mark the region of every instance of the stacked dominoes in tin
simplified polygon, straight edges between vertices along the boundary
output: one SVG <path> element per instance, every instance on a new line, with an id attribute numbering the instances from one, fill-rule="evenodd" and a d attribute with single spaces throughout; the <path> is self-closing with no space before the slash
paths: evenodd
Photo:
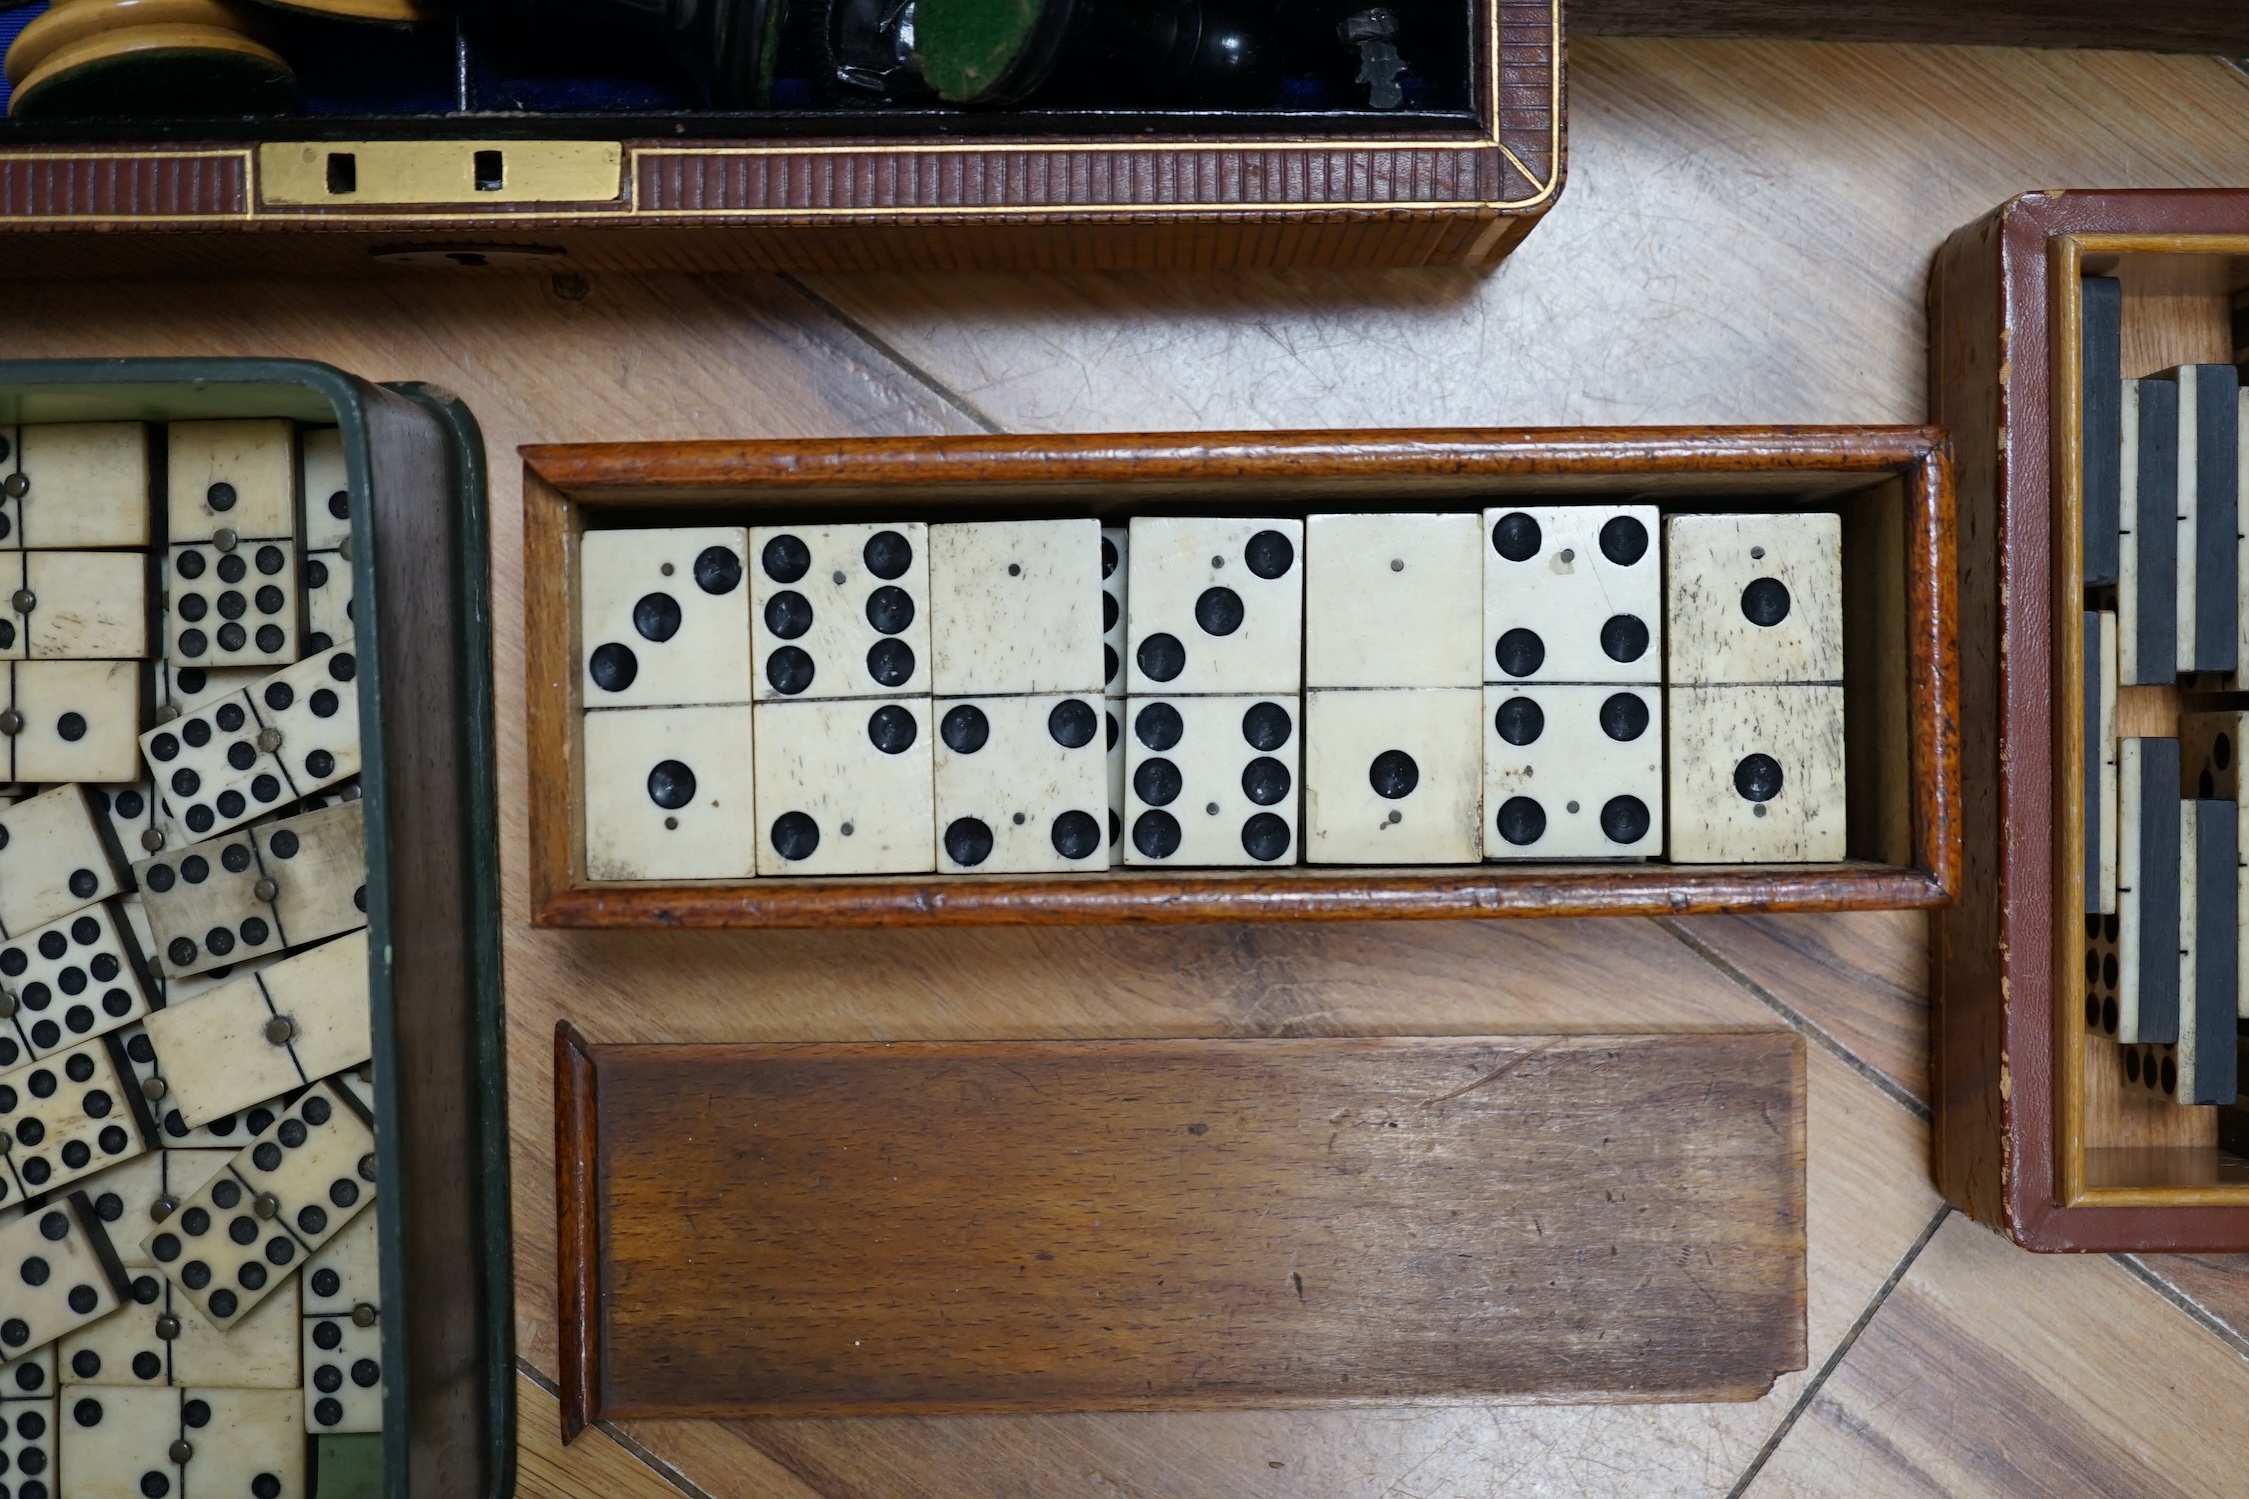
<path id="1" fill-rule="evenodd" d="M 222 1493 L 265 1499 L 307 1494 L 313 1472 L 376 1466 L 383 1395 L 358 694 L 351 618 L 351 500 L 339 433 L 279 420 L 25 425 L 0 429 L 1 741 L 9 782 L 0 799 L 0 1437 L 15 1498 Z"/>
<path id="2" fill-rule="evenodd" d="M 2126 1087 L 2185 1105 L 2234 1103 L 2239 1087 L 2239 1031 L 2249 1012 L 2249 975 L 2241 962 L 2242 920 L 2249 915 L 2249 840 L 2238 760 L 2249 718 L 2237 705 L 2249 652 L 2249 614 L 2240 591 L 2249 574 L 2249 543 L 2240 524 L 2249 504 L 2249 399 L 2232 364 L 2183 365 L 2142 377 L 2122 376 L 2122 285 L 2112 277 L 2083 278 L 2081 506 L 2082 628 L 2082 875 L 2087 1027 L 2119 1042 Z"/>
<path id="3" fill-rule="evenodd" d="M 1698 863 L 1821 862 L 1845 857 L 1841 523 L 1836 513 L 1661 514 L 1654 505 L 1551 503 L 1455 513 L 1084 519 L 587 531 L 577 545 L 584 856 L 592 880 L 734 879 L 780 875 L 1057 873 L 1093 869 L 1661 858 Z"/>

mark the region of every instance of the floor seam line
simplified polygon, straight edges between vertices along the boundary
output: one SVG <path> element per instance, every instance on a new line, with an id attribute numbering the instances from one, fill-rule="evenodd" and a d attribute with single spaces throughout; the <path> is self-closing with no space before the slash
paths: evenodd
<path id="1" fill-rule="evenodd" d="M 820 293 L 794 273 L 778 271 L 776 278 L 857 338 L 879 353 L 911 379 L 988 434 L 1005 435 L 1007 430 L 977 406 L 833 301 Z"/>
<path id="2" fill-rule="evenodd" d="M 1814 1042 L 1924 1124 L 1933 1123 L 1933 1111 L 1885 1073 L 1857 1055 L 1832 1034 L 1780 998 L 1670 918 L 1657 917 L 1655 923 L 1774 1012 L 1800 1034 Z"/>
<path id="3" fill-rule="evenodd" d="M 656 1455 L 642 1443 L 606 1420 L 596 1419 L 591 1425 L 608 1436 L 632 1456 L 690 1499 L 715 1499 L 710 1493 L 692 1482 L 672 1464 Z M 519 1354 L 515 1360 L 518 1373 L 547 1393 L 560 1399 L 561 1391 L 558 1383 L 550 1379 Z"/>
<path id="4" fill-rule="evenodd" d="M 2212 1333 L 2245 1359 L 2249 1359 L 2249 1339 L 2166 1281 L 2137 1254 L 2119 1253 L 2109 1257 L 2196 1323 Z"/>
<path id="5" fill-rule="evenodd" d="M 1831 1352 L 1729 1492 L 1726 1499 L 1741 1499 L 1853 1346 L 1954 1209 L 1947 1203 L 1939 1208 Z"/>

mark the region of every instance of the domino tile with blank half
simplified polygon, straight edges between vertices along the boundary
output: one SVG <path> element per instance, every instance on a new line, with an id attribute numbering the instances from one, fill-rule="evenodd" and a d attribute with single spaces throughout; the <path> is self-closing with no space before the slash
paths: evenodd
<path id="1" fill-rule="evenodd" d="M 1318 514 L 1305 521 L 1305 646 L 1303 845 L 1306 862 L 1392 864 L 1474 863 L 1483 856 L 1482 814 L 1481 672 L 1484 579 L 1476 514 Z"/>
<path id="2" fill-rule="evenodd" d="M 149 428 L 137 421 L 22 425 L 0 430 L 0 549 L 145 548 L 154 542 Z"/>
<path id="3" fill-rule="evenodd" d="M 298 574 L 298 466 L 294 425 L 285 419 L 173 422 L 167 430 L 168 596 L 166 657 L 176 665 L 278 667 L 295 661 L 300 653 L 303 603 Z"/>
<path id="4" fill-rule="evenodd" d="M 1668 853 L 1680 863 L 1832 862 L 1844 859 L 1847 845 L 1841 587 L 1841 522 L 1833 512 L 1771 515 L 1671 515 L 1663 523 L 1669 586 L 1665 606 Z"/>
<path id="5" fill-rule="evenodd" d="M 375 1201 L 372 1117 L 351 1089 L 331 1079 L 308 1089 L 256 1142 L 230 1159 L 226 1167 L 141 1242 L 178 1289 L 221 1331 L 228 1331 L 333 1238 L 355 1214 Z"/>
<path id="6" fill-rule="evenodd" d="M 162 1103 L 167 1121 L 174 1110 L 188 1127 L 205 1125 L 368 1061 L 371 1055 L 367 935 L 362 929 L 245 974 L 193 998 L 167 1005 L 143 1021 L 143 1032 L 166 1082 Z"/>
<path id="7" fill-rule="evenodd" d="M 741 526 L 586 532 L 580 544 L 580 626 L 585 655 L 581 687 L 586 869 L 597 880 L 748 878 L 756 869 L 752 758 L 750 587 L 746 575 L 750 534 Z"/>
<path id="8" fill-rule="evenodd" d="M 253 957 L 282 952 L 366 925 L 364 803 L 356 800 L 254 826 L 147 858 L 132 868 L 151 933 L 150 961 L 168 980 L 185 977 Z"/>
<path id="9" fill-rule="evenodd" d="M 936 868 L 942 873 L 1063 871 L 1107 867 L 1108 781 L 1102 641 L 1107 595 L 1102 587 L 1103 538 L 1094 520 L 937 524 L 929 528 L 934 698 L 929 709 L 937 724 L 932 770 Z M 786 709 L 766 709 L 770 718 L 785 718 Z"/>
<path id="10" fill-rule="evenodd" d="M 155 611 L 157 599 L 153 560 L 140 552 L 0 551 L 0 658 L 23 660 L 139 660 L 155 656 Z"/>

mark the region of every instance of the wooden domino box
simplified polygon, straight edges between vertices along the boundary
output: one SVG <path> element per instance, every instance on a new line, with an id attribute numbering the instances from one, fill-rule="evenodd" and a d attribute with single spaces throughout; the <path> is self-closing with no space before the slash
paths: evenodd
<path id="1" fill-rule="evenodd" d="M 376 386 L 315 362 L 255 359 L 0 361 L 0 424 L 147 422 L 159 457 L 169 422 L 273 417 L 339 431 L 348 501 L 357 672 L 366 858 L 365 900 L 371 1020 L 375 1189 L 389 1206 L 379 1217 L 382 1300 L 404 1314 L 383 1317 L 380 1338 L 384 1491 L 393 1496 L 502 1494 L 513 1489 L 515 1381 L 502 1043 L 482 439 L 469 413 L 449 391 L 415 384 Z M 155 832 L 133 852 L 166 846 Z"/>
<path id="2" fill-rule="evenodd" d="M 228 270 L 240 274 L 371 274 L 390 264 L 548 271 L 998 270 L 1497 264 L 1560 196 L 1565 159 L 1563 0 L 1465 0 L 1458 43 L 1462 97 L 1440 109 L 1260 111 L 647 110 L 604 114 L 503 109 L 203 120 L 0 121 L 0 273 L 52 278 Z"/>
<path id="3" fill-rule="evenodd" d="M 533 918 L 544 926 L 767 926 L 1200 921 L 1877 909 L 1942 905 L 1956 888 L 1956 728 L 1950 468 L 1943 437 L 1932 428 L 1216 434 L 574 445 L 524 450 Z M 594 881 L 586 871 L 577 554 L 589 529 L 820 519 L 948 520 L 1013 516 L 1308 515 L 1341 511 L 1469 510 L 1504 495 L 1614 497 L 1701 510 L 1827 510 L 1840 515 L 1848 844 L 1842 862 L 1789 865 L 1546 863 L 1366 867 L 1303 865 L 1227 870 L 1122 869 L 1049 875 L 782 877 L 666 883 Z"/>
<path id="4" fill-rule="evenodd" d="M 1953 432 L 1958 463 L 1962 714 L 1983 731 L 1967 737 L 1962 768 L 1964 858 L 1959 902 L 1941 916 L 1932 961 L 1937 1181 L 1952 1202 L 2027 1247 L 2044 1250 L 2236 1251 L 2249 1249 L 2249 1140 L 2238 1108 L 2177 1103 L 2144 1049 L 2120 1045 L 2103 1013 L 2115 936 L 2085 906 L 2087 668 L 2084 533 L 2083 276 L 2113 277 L 2121 292 L 2121 372 L 2127 381 L 2180 365 L 2237 363 L 2242 341 L 2238 294 L 2249 285 L 2249 193 L 2156 191 L 2029 194 L 1954 234 L 1937 257 L 1930 286 L 1932 415 Z M 2220 681 L 2197 678 L 2180 686 L 2123 686 L 2116 696 L 2117 734 L 2162 739 L 2179 734 L 2181 709 L 2239 707 Z"/>

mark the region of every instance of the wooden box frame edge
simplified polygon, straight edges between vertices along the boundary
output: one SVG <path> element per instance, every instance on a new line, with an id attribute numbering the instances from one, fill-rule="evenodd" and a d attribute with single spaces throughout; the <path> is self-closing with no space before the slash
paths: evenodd
<path id="1" fill-rule="evenodd" d="M 1922 908 L 1945 904 L 1957 886 L 1960 852 L 1953 528 L 1949 445 L 1935 428 L 1680 428 L 1237 433 L 558 445 L 525 447 L 526 655 L 533 924 L 552 927 L 846 927 L 1633 914 Z M 1126 870 L 1059 876 L 906 876 L 661 884 L 593 884 L 582 879 L 582 772 L 575 749 L 577 711 L 575 549 L 586 502 L 606 508 L 705 506 L 757 496 L 823 497 L 840 508 L 881 500 L 893 510 L 952 497 L 986 507 L 1086 504 L 1125 485 L 1157 507 L 1192 488 L 1287 486 L 1291 501 L 1409 491 L 1418 500 L 1485 495 L 1503 481 L 1554 489 L 1673 475 L 1717 492 L 1824 478 L 1868 488 L 1889 474 L 1904 490 L 1906 778 L 1910 855 L 1891 864 L 1759 866 L 1485 864 L 1442 868 L 1310 866 L 1235 874 Z"/>

